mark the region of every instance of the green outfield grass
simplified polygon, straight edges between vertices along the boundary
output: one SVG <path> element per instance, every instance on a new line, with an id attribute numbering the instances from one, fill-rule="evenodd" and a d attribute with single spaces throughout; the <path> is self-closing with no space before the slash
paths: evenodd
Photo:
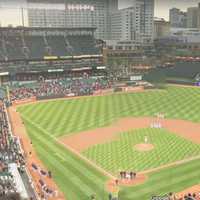
<path id="1" fill-rule="evenodd" d="M 118 139 L 104 144 L 99 144 L 94 146 L 83 152 L 85 156 L 92 160 L 100 166 L 108 171 L 113 174 L 118 175 L 120 170 L 130 171 L 130 170 L 138 172 L 158 167 L 166 164 L 200 155 L 200 145 L 193 143 L 171 133 L 164 129 L 144 128 L 146 129 L 140 129 L 126 133 L 121 133 Z M 149 142 L 154 145 L 154 149 L 148 152 L 139 152 L 133 147 L 137 144 L 144 143 L 144 139 L 147 135 Z"/>
<path id="2" fill-rule="evenodd" d="M 100 173 L 95 169 L 79 159 L 55 141 L 61 136 L 75 134 L 81 131 L 95 128 L 105 126 L 120 118 L 130 116 L 154 116 L 155 113 L 164 112 L 167 118 L 175 118 L 188 120 L 198 122 L 200 121 L 200 114 L 199 110 L 200 106 L 200 90 L 197 88 L 185 88 L 169 87 L 164 90 L 150 91 L 144 93 L 126 94 L 115 94 L 107 96 L 95 97 L 89 97 L 71 100 L 59 100 L 48 102 L 44 102 L 25 106 L 21 106 L 18 110 L 20 112 L 25 124 L 28 133 L 39 156 L 47 167 L 53 172 L 54 178 L 62 191 L 66 194 L 67 199 L 80 200 L 87 200 L 91 194 L 95 193 L 98 200 L 107 199 L 107 194 L 104 188 L 104 184 L 107 178 Z M 167 193 L 171 191 L 179 191 L 187 187 L 200 182 L 200 159 L 186 164 L 167 169 L 151 174 L 149 180 L 143 185 L 131 188 L 123 188 L 120 192 L 120 199 L 125 200 L 133 200 L 135 199 L 148 200 L 152 194 L 156 194 Z"/>

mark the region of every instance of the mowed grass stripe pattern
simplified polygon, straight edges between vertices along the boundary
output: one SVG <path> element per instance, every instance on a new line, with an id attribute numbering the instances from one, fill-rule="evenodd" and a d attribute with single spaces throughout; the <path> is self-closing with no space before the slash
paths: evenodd
<path id="1" fill-rule="evenodd" d="M 199 107 L 200 109 L 200 90 L 197 88 L 183 88 L 170 87 L 161 91 L 149 91 L 144 93 L 126 94 L 115 94 L 107 96 L 95 97 L 89 97 L 71 100 L 58 100 L 50 102 L 44 102 L 31 105 L 23 106 L 18 109 L 23 116 L 28 133 L 40 157 L 49 169 L 53 171 L 55 179 L 59 186 L 69 199 L 78 200 L 83 200 L 88 199 L 89 193 L 92 191 L 97 194 L 97 199 L 105 199 L 104 182 L 106 178 L 96 170 L 82 161 L 57 143 L 52 137 L 59 137 L 64 135 L 75 134 L 78 132 L 107 125 L 120 118 L 132 116 L 154 116 L 155 113 L 162 112 L 169 118 L 173 118 L 184 119 L 199 122 L 200 118 Z M 198 160 L 185 165 L 179 166 L 176 173 L 172 173 L 171 169 L 165 171 L 161 171 L 158 176 L 158 180 L 152 183 L 148 182 L 144 185 L 132 188 L 124 188 L 120 194 L 123 200 L 136 199 L 142 199 L 147 200 L 153 194 L 158 194 L 176 190 L 181 190 L 198 182 L 198 178 L 199 170 L 196 166 L 200 161 Z M 151 175 L 149 181 L 153 181 L 157 173 Z M 173 185 L 180 176 L 179 184 Z M 195 173 L 198 176 L 191 179 Z M 85 188 L 86 192 L 84 193 L 82 188 Z M 184 169 L 188 164 L 188 168 Z M 185 169 L 185 171 L 180 170 Z"/>
<path id="2" fill-rule="evenodd" d="M 149 128 L 144 128 L 120 134 L 116 140 L 108 142 L 104 144 L 99 144 L 94 146 L 83 152 L 83 154 L 91 160 L 92 160 L 100 166 L 108 171 L 113 174 L 119 174 L 119 171 L 123 170 L 130 171 L 135 171 L 137 172 L 146 170 L 156 168 L 160 166 L 178 161 L 187 159 L 193 157 L 200 156 L 200 145 L 192 143 L 192 142 L 182 138 L 173 133 L 171 133 L 167 130 L 163 129 Z M 148 143 L 153 144 L 155 148 L 150 151 L 144 152 L 140 152 L 136 149 L 134 145 L 146 143 L 144 141 L 145 136 L 148 138 Z"/>
<path id="3" fill-rule="evenodd" d="M 84 162 L 80 160 L 70 152 L 65 149 L 49 136 L 44 132 L 29 121 L 24 118 L 24 120 L 28 133 L 32 140 L 35 149 L 40 158 L 45 164 L 48 168 L 50 170 L 53 172 L 53 176 L 56 181 L 61 189 L 69 199 L 84 199 L 84 200 L 88 199 L 91 194 L 97 194 L 97 199 L 101 199 L 106 193 L 104 189 L 104 185 L 106 178 L 100 174 L 100 173 Z"/>
<path id="4" fill-rule="evenodd" d="M 173 167 L 161 170 L 158 172 L 150 174 L 148 181 L 142 185 L 137 186 L 130 188 L 125 188 L 119 193 L 120 199 L 130 200 L 134 200 L 141 199 L 148 200 L 154 195 L 162 195 L 167 194 L 170 192 L 178 192 L 193 185 L 198 184 L 200 183 L 200 171 L 198 170 L 200 166 L 200 160 L 196 160 L 191 162 Z"/>
<path id="5" fill-rule="evenodd" d="M 162 112 L 169 118 L 176 118 L 189 120 L 197 122 L 200 121 L 200 114 L 198 110 L 200 106 L 200 101 L 197 100 L 200 98 L 200 90 L 197 88 L 181 88 L 169 87 L 165 90 L 161 91 L 151 91 L 143 93 L 127 94 L 115 94 L 107 96 L 95 97 L 88 97 L 71 100 L 61 100 L 49 102 L 42 102 L 35 105 L 22 106 L 19 110 L 31 120 L 32 120 L 53 135 L 57 137 L 103 126 L 107 125 L 119 118 L 130 116 L 154 116 L 155 113 Z"/>

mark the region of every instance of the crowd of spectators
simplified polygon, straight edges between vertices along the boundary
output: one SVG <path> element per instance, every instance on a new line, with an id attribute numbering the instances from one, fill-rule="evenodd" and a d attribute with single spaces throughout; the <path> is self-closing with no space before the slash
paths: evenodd
<path id="1" fill-rule="evenodd" d="M 3 200 L 10 199 L 19 199 L 19 196 L 16 191 L 16 187 L 12 174 L 9 172 L 8 167 L 9 163 L 17 163 L 20 169 L 22 170 L 25 164 L 23 156 L 20 152 L 19 146 L 18 144 L 18 140 L 12 136 L 9 130 L 8 122 L 6 113 L 5 108 L 2 101 L 1 103 L 0 101 L 0 199 L 5 199 Z"/>
<path id="2" fill-rule="evenodd" d="M 187 193 L 189 194 L 185 194 L 184 197 L 179 198 L 178 200 L 200 200 L 200 194 L 198 193 L 199 194 L 195 193 Z"/>
<path id="3" fill-rule="evenodd" d="M 36 96 L 36 89 L 25 87 L 21 87 L 13 89 L 10 92 L 11 101 L 19 100 L 23 99 L 27 99 L 33 97 L 35 94 Z"/>
<path id="4" fill-rule="evenodd" d="M 184 196 L 184 200 L 200 200 L 200 195 L 195 193 L 189 193 Z"/>
<path id="5" fill-rule="evenodd" d="M 2 163 L 15 162 L 22 165 L 25 164 L 24 161 L 23 156 L 20 152 L 18 139 L 13 137 L 10 132 L 7 118 L 5 108 L 2 102 L 0 102 L 0 160 Z"/>
<path id="6" fill-rule="evenodd" d="M 85 75 L 81 78 L 77 79 L 58 79 L 54 80 L 42 81 L 35 87 L 31 87 L 21 86 L 14 88 L 10 90 L 10 98 L 12 102 L 16 100 L 29 99 L 27 98 L 37 97 L 62 96 L 67 96 L 71 95 L 74 96 L 91 95 L 95 92 L 94 91 L 100 90 L 107 89 L 111 87 L 111 82 L 105 79 L 99 78 L 94 79 L 89 77 Z"/>
<path id="7" fill-rule="evenodd" d="M 7 167 L 6 166 L 2 168 L 0 174 L 0 200 L 1 198 L 3 199 L 7 197 L 7 198 L 12 195 L 17 195 L 17 193 L 13 177 L 7 170 Z"/>
<path id="8" fill-rule="evenodd" d="M 170 200 L 200 200 L 200 192 L 192 192 L 194 193 L 190 192 L 192 193 L 188 193 L 184 195 L 179 196 L 181 195 L 172 194 L 172 193 L 169 194 Z"/>

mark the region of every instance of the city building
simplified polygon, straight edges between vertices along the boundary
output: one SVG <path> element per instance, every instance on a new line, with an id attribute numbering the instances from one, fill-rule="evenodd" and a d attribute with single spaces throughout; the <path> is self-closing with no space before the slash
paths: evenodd
<path id="1" fill-rule="evenodd" d="M 200 28 L 200 2 L 198 7 L 191 7 L 187 9 L 187 28 Z"/>
<path id="2" fill-rule="evenodd" d="M 111 35 L 110 39 L 113 40 L 117 41 L 130 40 L 134 40 L 136 32 L 135 31 L 136 27 L 135 20 L 134 20 L 136 16 L 135 8 L 133 7 L 128 8 L 122 9 L 112 13 L 111 18 Z"/>
<path id="3" fill-rule="evenodd" d="M 200 45 L 200 29 L 196 28 L 191 29 L 189 28 L 171 28 L 170 33 L 171 36 L 176 37 L 181 41 L 183 42 L 181 43 L 191 43 L 195 44 L 199 43 Z"/>
<path id="4" fill-rule="evenodd" d="M 199 28 L 200 30 L 200 4 L 199 2 L 198 7 L 197 20 L 197 28 Z"/>
<path id="5" fill-rule="evenodd" d="M 154 1 L 152 0 L 134 0 L 131 7 L 112 12 L 111 17 L 111 23 L 110 25 L 111 29 L 110 34 L 110 38 L 107 42 L 107 46 L 108 45 L 110 49 L 123 50 L 133 50 L 137 49 L 142 46 L 148 46 L 153 43 L 153 27 L 154 5 Z"/>
<path id="6" fill-rule="evenodd" d="M 180 56 L 199 56 L 200 48 L 200 29 L 179 28 L 171 28 L 170 31 L 170 35 L 168 36 L 157 38 L 156 38 L 154 42 L 156 51 L 161 54 L 166 55 L 170 54 Z"/>
<path id="7" fill-rule="evenodd" d="M 108 39 L 110 31 L 110 14 L 118 9 L 118 0 L 95 0 L 97 1 L 89 0 L 80 1 L 76 0 L 72 1 L 68 0 L 65 1 L 61 0 L 56 1 L 56 3 L 50 0 L 46 1 L 44 0 L 40 1 L 28 0 L 28 22 L 29 26 L 34 27 L 63 27 L 67 28 L 86 27 L 96 27 L 97 29 L 95 33 L 96 38 L 101 39 Z"/>
<path id="8" fill-rule="evenodd" d="M 160 18 L 154 18 L 154 39 L 164 37 L 170 35 L 170 22 L 166 21 L 164 20 L 166 19 Z"/>
<path id="9" fill-rule="evenodd" d="M 198 21 L 197 23 L 198 19 L 198 8 L 196 7 L 191 7 L 187 9 L 187 13 L 188 17 L 187 18 L 187 28 L 197 28 L 197 25 Z"/>
<path id="10" fill-rule="evenodd" d="M 198 11 L 197 22 L 197 28 L 199 28 L 200 30 L 200 9 Z M 199 8 L 200 8 L 200 4 L 199 3 Z"/>
<path id="11" fill-rule="evenodd" d="M 126 9 L 118 10 L 118 0 L 99 0 L 95 1 L 91 0 L 85 0 L 81 2 L 77 0 L 72 1 L 68 0 L 65 1 L 61 0 L 56 1 L 56 3 L 51 0 L 45 1 L 47 0 L 38 1 L 32 0 L 28 0 L 28 22 L 30 27 L 64 27 L 68 28 L 91 27 L 96 27 L 95 37 L 98 39 L 108 40 L 117 43 L 123 41 L 131 41 L 131 46 L 134 42 L 137 44 L 148 44 L 153 42 L 153 34 L 154 0 L 133 0 L 131 7 Z"/>
<path id="12" fill-rule="evenodd" d="M 140 33 L 142 37 L 142 42 L 145 43 L 149 43 L 153 41 L 153 37 L 154 27 L 153 23 L 154 17 L 154 7 L 155 5 L 154 0 L 136 0 L 137 1 L 141 4 L 140 19 L 140 24 L 139 22 L 140 29 Z"/>
<path id="13" fill-rule="evenodd" d="M 186 28 L 187 24 L 187 13 L 182 11 L 181 10 L 176 8 L 171 8 L 173 9 L 170 9 L 169 17 L 170 19 L 170 23 L 171 27 L 184 28 Z"/>

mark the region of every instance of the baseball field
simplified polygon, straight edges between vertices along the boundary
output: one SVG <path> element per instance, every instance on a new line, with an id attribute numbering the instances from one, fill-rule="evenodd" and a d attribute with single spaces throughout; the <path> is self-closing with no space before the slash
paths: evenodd
<path id="1" fill-rule="evenodd" d="M 136 93 L 123 93 L 100 96 L 83 97 L 74 99 L 68 99 L 54 100 L 47 102 L 42 102 L 21 106 L 17 108 L 25 125 L 28 134 L 39 157 L 48 169 L 52 171 L 54 179 L 60 189 L 68 200 L 88 200 L 91 194 L 95 194 L 97 200 L 108 199 L 108 189 L 106 184 L 112 177 L 116 178 L 121 170 L 133 171 L 145 175 L 146 179 L 142 184 L 135 185 L 127 187 L 121 186 L 119 192 L 119 198 L 122 200 L 148 200 L 154 195 L 159 195 L 166 194 L 170 192 L 178 192 L 192 186 L 200 183 L 200 138 L 198 134 L 200 134 L 200 89 L 182 87 L 168 86 L 164 89 L 160 90 L 152 90 Z M 156 117 L 156 113 L 162 113 L 165 118 L 159 119 Z M 149 127 L 155 123 L 159 123 L 162 127 Z"/>

